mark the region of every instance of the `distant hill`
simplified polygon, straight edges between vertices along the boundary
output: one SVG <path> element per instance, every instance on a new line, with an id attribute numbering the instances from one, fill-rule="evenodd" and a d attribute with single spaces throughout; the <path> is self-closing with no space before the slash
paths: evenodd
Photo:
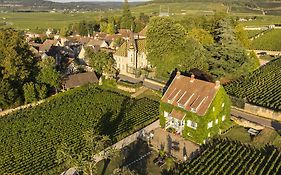
<path id="1" fill-rule="evenodd" d="M 0 10 L 17 11 L 44 11 L 54 9 L 62 10 L 65 9 L 74 10 L 72 9 L 81 10 L 99 10 L 114 9 L 119 8 L 122 6 L 122 2 L 74 2 L 64 3 L 54 2 L 43 0 L 0 0 Z M 133 5 L 140 4 L 139 2 L 135 2 L 129 4 Z"/>

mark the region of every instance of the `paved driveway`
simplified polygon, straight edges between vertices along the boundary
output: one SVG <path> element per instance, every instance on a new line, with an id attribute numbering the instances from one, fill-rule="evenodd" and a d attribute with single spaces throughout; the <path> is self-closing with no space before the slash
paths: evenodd
<path id="1" fill-rule="evenodd" d="M 154 130 L 154 136 L 152 140 L 151 141 L 151 145 L 152 143 L 153 147 L 158 149 L 159 150 L 163 149 L 168 153 L 172 153 L 170 154 L 180 160 L 184 160 L 184 155 L 187 155 L 185 156 L 190 157 L 193 151 L 194 153 L 199 147 L 199 145 L 195 144 L 195 143 L 185 139 L 182 137 L 181 136 L 170 133 L 161 128 L 158 128 Z"/>
<path id="2" fill-rule="evenodd" d="M 256 116 L 257 115 L 250 114 L 233 108 L 231 110 L 231 115 L 236 117 L 240 117 L 253 122 L 261 125 L 267 127 L 277 130 L 280 130 L 281 128 L 281 123 L 268 119 Z"/>

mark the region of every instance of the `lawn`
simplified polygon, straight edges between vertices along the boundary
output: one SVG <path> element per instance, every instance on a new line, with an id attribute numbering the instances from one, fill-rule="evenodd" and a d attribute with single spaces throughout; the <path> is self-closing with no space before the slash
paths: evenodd
<path id="1" fill-rule="evenodd" d="M 98 169 L 98 174 L 109 175 L 117 168 L 124 167 L 124 166 L 134 171 L 140 175 L 156 175 L 161 173 L 161 168 L 154 164 L 153 161 L 158 155 L 158 153 L 150 148 L 146 142 L 142 141 L 136 141 L 121 150 L 107 165 L 104 161 L 100 161 L 97 165 Z M 141 158 L 143 156 L 147 154 L 147 153 L 151 153 L 149 155 L 138 161 L 135 161 Z M 136 162 L 132 164 L 131 165 L 132 162 Z"/>
<path id="2" fill-rule="evenodd" d="M 244 143 L 252 144 L 254 146 L 258 147 L 262 147 L 266 145 L 267 144 L 278 146 L 280 149 L 281 147 L 281 136 L 275 130 L 268 128 L 263 129 L 258 135 L 252 138 L 251 137 L 249 133 L 246 131 L 249 130 L 241 126 L 236 125 L 234 127 L 224 134 L 220 135 L 223 138 L 228 138 L 232 140 L 236 140 L 241 142 Z"/>

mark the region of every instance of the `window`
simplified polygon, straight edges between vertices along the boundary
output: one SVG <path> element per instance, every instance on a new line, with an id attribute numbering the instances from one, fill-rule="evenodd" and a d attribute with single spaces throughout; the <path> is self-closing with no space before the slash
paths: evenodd
<path id="1" fill-rule="evenodd" d="M 208 129 L 212 127 L 213 125 L 213 121 L 212 121 L 208 123 Z"/>
<path id="2" fill-rule="evenodd" d="M 225 115 L 222 116 L 222 121 L 226 120 L 225 119 Z"/>
<path id="3" fill-rule="evenodd" d="M 190 120 L 187 120 L 187 121 L 186 125 L 191 128 L 196 129 L 197 127 L 197 123 Z"/>
<path id="4" fill-rule="evenodd" d="M 169 113 L 165 111 L 164 112 L 164 117 L 168 117 L 169 115 Z"/>
<path id="5" fill-rule="evenodd" d="M 178 103 L 178 107 L 183 108 L 185 108 L 183 104 Z"/>
<path id="6" fill-rule="evenodd" d="M 222 103 L 222 107 L 224 107 L 225 103 Z"/>
<path id="7" fill-rule="evenodd" d="M 218 119 L 217 120 L 216 118 L 215 123 L 218 124 Z"/>
<path id="8" fill-rule="evenodd" d="M 192 108 L 191 107 L 191 112 L 192 112 L 196 113 L 196 109 Z"/>

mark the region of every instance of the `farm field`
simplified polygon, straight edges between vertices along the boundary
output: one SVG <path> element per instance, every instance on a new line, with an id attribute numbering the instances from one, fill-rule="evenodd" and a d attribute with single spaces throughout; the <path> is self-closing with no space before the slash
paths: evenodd
<path id="1" fill-rule="evenodd" d="M 224 175 L 250 175 L 254 174 L 273 175 L 277 175 L 281 173 L 281 153 L 275 148 L 268 146 L 258 149 L 252 147 L 241 143 L 236 141 L 232 141 L 225 139 L 215 139 L 208 143 L 205 147 L 205 151 L 198 157 L 187 163 L 183 165 L 181 175 L 201 175 L 206 174 L 211 175 L 215 175 L 219 174 Z"/>
<path id="2" fill-rule="evenodd" d="M 241 99 L 246 99 L 249 103 L 260 106 L 265 107 L 279 111 L 281 111 L 281 90 L 280 86 L 281 82 L 281 58 L 277 58 L 269 63 L 250 74 L 237 80 L 225 85 L 225 89 L 229 95 L 237 97 Z"/>
<path id="3" fill-rule="evenodd" d="M 254 37 L 259 34 L 263 32 L 263 30 L 248 30 L 247 32 L 246 30 L 248 37 L 249 38 L 250 38 Z"/>
<path id="4" fill-rule="evenodd" d="M 242 17 L 246 15 L 247 16 L 257 16 L 257 19 L 255 20 L 243 22 L 239 22 L 243 25 L 246 26 L 262 26 L 276 24 L 281 24 L 281 20 L 280 16 L 266 15 L 267 16 L 262 15 L 252 14 L 251 13 L 247 15 L 247 13 L 243 13 L 241 14 L 237 14 L 235 15 L 240 16 Z"/>
<path id="5" fill-rule="evenodd" d="M 45 174 L 57 174 L 63 171 L 61 165 L 56 164 L 56 157 L 57 147 L 63 142 L 78 152 L 82 150 L 85 143 L 83 134 L 87 131 L 95 130 L 100 134 L 107 135 L 115 142 L 123 138 L 156 120 L 158 116 L 159 103 L 147 98 L 133 99 L 126 95 L 123 95 L 117 92 L 106 90 L 100 87 L 92 86 L 87 87 L 83 87 L 71 90 L 53 97 L 49 101 L 31 109 L 22 110 L 4 117 L 0 118 L 1 131 L 0 134 L 0 174 L 11 173 L 24 175 Z"/>
<path id="6" fill-rule="evenodd" d="M 279 51 L 281 51 L 281 39 L 280 41 L 281 35 L 281 29 L 273 29 L 275 30 L 271 30 L 264 33 L 265 34 L 261 36 L 256 39 L 255 39 L 251 42 L 252 48 L 252 49 L 259 50 Z"/>
<path id="7" fill-rule="evenodd" d="M 204 2 L 205 3 L 199 2 L 182 2 L 180 3 L 149 3 L 145 5 L 141 5 L 134 7 L 131 8 L 133 14 L 137 14 L 142 12 L 145 13 L 154 13 L 158 14 L 160 10 L 160 5 L 161 7 L 161 11 L 164 12 L 168 12 L 169 9 L 170 14 L 178 15 L 185 14 L 213 14 L 213 11 L 221 11 L 225 12 L 227 8 L 227 7 L 222 4 L 224 3 Z"/>
<path id="8" fill-rule="evenodd" d="M 74 13 L 66 13 L 30 12 L 4 12 L 0 13 L 0 24 L 2 24 L 2 27 L 11 27 L 22 30 L 41 31 L 45 30 L 48 28 L 53 28 L 58 29 L 69 24 L 79 22 L 83 20 L 89 21 L 99 19 L 102 17 L 117 15 L 121 15 L 122 11 L 120 10 L 108 10 L 106 11 L 97 11 Z M 144 13 L 148 15 L 158 15 L 161 6 L 162 11 L 165 12 L 169 11 L 172 16 L 176 18 L 183 18 L 187 15 L 213 15 L 215 11 L 226 12 L 227 7 L 221 3 L 207 2 L 201 3 L 203 2 L 186 2 L 184 3 L 150 3 L 134 6 L 131 7 L 132 14 L 135 16 L 139 16 L 139 13 Z M 250 11 L 246 13 L 242 13 L 238 11 L 234 11 L 228 14 L 234 16 L 258 16 L 257 20 L 246 22 L 241 23 L 247 25 L 263 25 L 267 24 L 281 23 L 281 20 L 279 16 L 262 16 L 258 13 Z M 5 23 L 8 25 L 3 25 Z"/>
<path id="9" fill-rule="evenodd" d="M 59 29 L 64 26 L 67 26 L 68 24 L 75 23 L 79 22 L 83 20 L 89 21 L 93 21 L 102 17 L 103 16 L 111 15 L 113 12 L 97 12 L 75 13 L 53 13 L 41 12 L 19 13 L 14 13 L 11 12 L 7 13 L 0 13 L 0 23 L 2 23 L 6 22 L 8 24 L 4 27 L 11 27 L 16 29 L 36 31 L 45 30 L 49 28 L 54 28 Z"/>

